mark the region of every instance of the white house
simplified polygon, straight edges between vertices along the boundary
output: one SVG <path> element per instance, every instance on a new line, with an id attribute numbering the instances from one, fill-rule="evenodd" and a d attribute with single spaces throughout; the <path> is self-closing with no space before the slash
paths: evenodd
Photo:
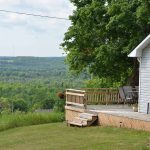
<path id="1" fill-rule="evenodd" d="M 133 51 L 127 56 L 132 57 L 137 57 L 137 60 L 138 58 L 140 64 L 139 73 L 139 104 L 139 112 L 144 113 L 150 114 L 150 33 Z"/>

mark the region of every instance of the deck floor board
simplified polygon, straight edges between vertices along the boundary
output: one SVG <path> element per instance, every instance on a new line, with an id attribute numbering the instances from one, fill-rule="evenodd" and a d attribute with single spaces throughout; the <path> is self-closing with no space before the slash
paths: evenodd
<path id="1" fill-rule="evenodd" d="M 122 117 L 120 116 L 125 117 L 139 120 L 146 121 L 150 122 L 150 114 L 146 114 L 135 112 L 133 112 L 132 107 L 127 105 L 89 105 L 88 107 L 88 111 L 94 112 L 97 113 L 103 113 L 107 114 Z"/>

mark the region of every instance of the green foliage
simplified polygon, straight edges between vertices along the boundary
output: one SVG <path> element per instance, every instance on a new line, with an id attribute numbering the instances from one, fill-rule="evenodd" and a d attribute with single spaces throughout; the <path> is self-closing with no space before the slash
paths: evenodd
<path id="1" fill-rule="evenodd" d="M 110 79 L 112 78 L 100 78 L 96 77 L 90 80 L 85 81 L 85 84 L 87 88 L 105 88 L 116 87 L 114 88 L 119 87 L 121 86 L 121 82 L 114 82 Z"/>
<path id="2" fill-rule="evenodd" d="M 30 109 L 33 113 L 36 109 L 37 110 L 42 108 L 41 103 L 37 102 L 38 103 L 33 104 L 32 108 Z"/>
<path id="3" fill-rule="evenodd" d="M 55 100 L 49 99 L 47 99 L 43 101 L 42 104 L 42 108 L 45 109 L 52 109 L 54 105 Z"/>
<path id="4" fill-rule="evenodd" d="M 14 101 L 13 102 L 13 111 L 17 111 L 16 110 L 20 111 L 27 112 L 28 108 L 27 102 L 26 102 L 22 99 L 18 99 Z"/>
<path id="5" fill-rule="evenodd" d="M 0 115 L 0 131 L 6 130 L 12 128 L 24 126 L 35 125 L 48 123 L 61 122 L 64 120 L 64 114 L 62 113 L 51 112 L 51 113 L 23 113 L 18 111 L 14 113 L 9 115 Z"/>
<path id="6" fill-rule="evenodd" d="M 76 7 L 76 9 L 70 19 L 72 23 L 68 30 L 65 34 L 64 41 L 61 45 L 68 54 L 66 59 L 69 65 L 70 69 L 80 72 L 86 68 L 93 74 L 101 78 L 106 78 L 110 79 L 114 82 L 120 82 L 123 84 L 127 83 L 128 78 L 131 76 L 132 78 L 137 75 L 138 62 L 136 60 L 126 57 L 150 32 L 150 1 L 148 0 L 113 0 L 80 0 L 82 1 L 75 0 L 71 0 Z M 135 84 L 138 84 L 138 77 L 135 82 Z"/>
<path id="7" fill-rule="evenodd" d="M 53 58 L 46 58 L 26 57 L 0 57 L 0 112 L 7 113 L 11 111 L 17 111 L 15 110 L 24 111 L 34 111 L 37 109 L 53 109 L 55 104 L 55 110 L 63 111 L 64 109 L 62 103 L 58 102 L 58 98 L 56 94 L 59 91 L 65 91 L 66 88 L 71 88 L 80 87 L 84 86 L 84 82 L 89 76 L 88 72 L 84 72 L 78 76 L 68 72 L 68 68 L 64 61 L 65 58 L 62 57 L 58 58 L 57 57 Z"/>
<path id="8" fill-rule="evenodd" d="M 34 107 L 33 110 L 37 107 L 38 108 L 45 108 L 46 102 L 47 101 L 49 101 L 48 105 L 49 109 L 53 107 L 54 100 L 58 97 L 56 97 L 57 88 L 54 88 L 53 91 L 51 87 L 51 91 L 49 85 L 38 83 L 8 83 L 4 82 L 6 83 L 0 83 L 0 95 L 2 100 L 3 98 L 8 103 L 6 108 L 10 108 L 11 109 L 23 111 L 32 110 L 32 107 Z M 0 103 L 3 103 L 3 109 L 5 109 L 6 107 L 6 105 L 4 108 L 4 102 L 1 100 L 0 99 Z M 36 104 L 37 102 L 37 106 Z"/>
<path id="9" fill-rule="evenodd" d="M 9 108 L 5 109 L 4 108 L 1 112 L 1 115 L 10 115 L 12 112 L 13 111 Z"/>
<path id="10" fill-rule="evenodd" d="M 64 112 L 65 110 L 65 100 L 63 99 L 59 99 L 55 101 L 54 110 L 56 112 Z"/>
<path id="11" fill-rule="evenodd" d="M 101 78 L 102 79 L 98 78 L 94 78 L 94 79 L 86 81 L 86 87 L 89 88 L 105 88 L 113 86 L 110 84 L 112 83 L 106 82 L 108 81 L 104 78 L 105 79 Z"/>
<path id="12" fill-rule="evenodd" d="M 7 98 L 1 97 L 0 100 L 0 112 L 1 112 L 10 108 L 10 106 L 9 102 Z"/>

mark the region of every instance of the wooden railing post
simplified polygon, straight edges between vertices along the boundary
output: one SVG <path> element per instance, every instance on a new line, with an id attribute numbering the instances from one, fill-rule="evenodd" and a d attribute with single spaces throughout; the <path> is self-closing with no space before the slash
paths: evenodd
<path id="1" fill-rule="evenodd" d="M 84 99 L 84 108 L 87 109 L 87 94 L 85 92 Z"/>
<path id="2" fill-rule="evenodd" d="M 85 91 L 83 90 L 67 89 L 66 92 L 66 107 L 68 105 L 77 106 L 85 108 L 87 108 L 86 100 L 85 95 Z"/>

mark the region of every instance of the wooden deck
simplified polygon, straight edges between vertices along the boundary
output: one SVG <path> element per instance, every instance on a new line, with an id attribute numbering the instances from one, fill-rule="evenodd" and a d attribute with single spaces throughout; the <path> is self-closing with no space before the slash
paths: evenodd
<path id="1" fill-rule="evenodd" d="M 127 105 L 105 105 L 107 106 L 103 105 L 89 105 L 88 107 L 88 111 L 96 113 L 102 113 L 116 116 L 121 117 L 125 117 L 133 119 L 141 120 L 145 121 L 150 122 L 150 114 L 145 114 L 137 112 L 133 112 L 132 107 Z"/>
<path id="2" fill-rule="evenodd" d="M 67 122 L 74 122 L 75 119 L 76 121 L 76 117 L 79 117 L 81 113 L 88 113 L 95 114 L 98 116 L 97 121 L 97 125 L 104 126 L 112 126 L 126 128 L 131 128 L 141 130 L 150 131 L 150 114 L 144 114 L 136 112 L 133 112 L 132 108 L 130 106 L 123 104 L 121 106 L 122 101 L 118 95 L 118 93 L 113 89 L 100 89 L 100 92 L 97 93 L 93 92 L 89 94 L 89 91 L 85 90 L 79 90 L 70 89 L 66 90 L 66 104 L 65 108 L 66 114 L 65 112 Z M 96 102 L 96 104 L 102 103 L 107 105 L 86 105 L 90 103 L 91 104 L 92 104 Z M 103 92 L 106 91 L 108 92 Z"/>

